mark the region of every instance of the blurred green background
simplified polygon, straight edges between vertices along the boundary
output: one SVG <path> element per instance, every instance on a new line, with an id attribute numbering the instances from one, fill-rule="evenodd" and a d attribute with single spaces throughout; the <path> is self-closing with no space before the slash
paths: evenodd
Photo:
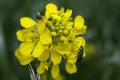
<path id="1" fill-rule="evenodd" d="M 78 68 L 78 72 L 72 75 L 70 75 L 64 71 L 64 69 L 61 70 L 61 72 L 66 78 L 66 80 L 120 80 L 120 0 L 0 0 L 0 80 L 30 80 L 29 74 L 27 66 L 21 66 L 18 62 L 14 55 L 14 50 L 18 47 L 19 43 L 19 42 L 16 37 L 16 31 L 21 28 L 19 23 L 19 19 L 24 16 L 33 17 L 31 18 L 35 19 L 37 11 L 39 11 L 44 14 L 45 9 L 45 5 L 48 3 L 52 3 L 56 4 L 59 8 L 62 7 L 69 8 L 73 10 L 73 17 L 77 16 L 78 15 L 82 15 L 85 19 L 85 23 L 87 26 L 87 32 L 84 36 L 86 40 L 87 44 L 87 48 L 86 49 L 87 55 L 81 62 L 77 64 Z"/>

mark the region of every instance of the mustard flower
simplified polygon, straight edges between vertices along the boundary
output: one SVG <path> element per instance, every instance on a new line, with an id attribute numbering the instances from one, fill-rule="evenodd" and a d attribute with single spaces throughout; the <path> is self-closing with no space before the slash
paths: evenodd
<path id="1" fill-rule="evenodd" d="M 40 15 L 39 13 L 37 22 L 32 19 L 28 17 L 22 17 L 20 20 L 20 22 L 21 26 L 25 29 L 19 30 L 17 32 L 17 37 L 20 42 L 21 40 L 21 43 L 19 47 L 15 52 L 15 54 L 17 58 L 22 65 L 26 65 L 31 63 L 31 61 L 37 60 L 39 61 L 39 65 L 37 69 L 38 74 L 42 74 L 49 69 L 51 69 L 51 73 L 54 79 L 56 79 L 60 74 L 60 70 L 59 66 L 61 62 L 64 59 L 66 61 L 65 68 L 68 73 L 72 74 L 77 72 L 76 61 L 77 61 L 78 53 L 80 46 L 85 47 L 85 40 L 81 35 L 85 33 L 86 33 L 86 26 L 84 23 L 84 19 L 83 17 L 79 15 L 73 20 L 71 16 L 72 15 L 72 11 L 71 9 L 67 9 L 65 12 L 64 8 L 62 8 L 59 10 L 55 4 L 50 3 L 46 5 L 46 8 L 45 15 Z M 49 68 L 50 67 L 52 68 Z"/>

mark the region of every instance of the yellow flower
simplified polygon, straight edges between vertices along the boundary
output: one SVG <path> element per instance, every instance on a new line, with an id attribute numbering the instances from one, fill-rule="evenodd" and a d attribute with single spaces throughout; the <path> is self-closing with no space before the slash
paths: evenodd
<path id="1" fill-rule="evenodd" d="M 58 11 L 57 6 L 51 3 L 47 4 L 46 7 L 45 15 L 43 15 L 43 18 L 40 14 L 37 16 L 42 18 L 38 19 L 38 21 L 37 22 L 28 17 L 24 17 L 20 19 L 20 24 L 26 29 L 19 30 L 16 32 L 18 40 L 22 42 L 19 47 L 16 51 L 15 54 L 17 58 L 22 65 L 26 65 L 28 64 L 35 59 L 39 61 L 39 65 L 37 69 L 38 73 L 41 74 L 42 74 L 49 69 L 51 69 L 51 73 L 54 79 L 57 79 L 60 75 L 60 70 L 59 66 L 63 59 L 66 61 L 65 68 L 68 73 L 72 74 L 76 72 L 77 72 L 76 62 L 78 57 L 79 53 L 78 53 L 81 46 L 84 48 L 85 48 L 85 39 L 81 36 L 79 35 L 86 33 L 86 27 L 84 23 L 84 19 L 81 15 L 77 16 L 74 20 L 71 19 L 72 11 L 73 10 L 67 9 L 65 12 L 64 8 L 62 8 L 59 10 Z M 51 67 L 53 68 L 48 68 Z"/>
<path id="2" fill-rule="evenodd" d="M 37 58 L 44 52 L 44 45 L 51 44 L 51 40 L 52 42 L 51 38 L 50 33 L 48 29 L 45 29 L 45 26 L 42 25 L 45 25 L 44 21 L 42 21 L 38 23 L 35 22 L 35 21 L 28 17 L 24 17 L 20 19 L 20 24 L 26 29 L 20 30 L 18 30 L 16 34 L 17 34 L 18 41 L 19 39 L 22 43 L 20 44 L 19 51 L 21 54 L 21 55 L 25 56 L 28 55 L 32 55 L 32 57 Z M 19 60 L 20 62 L 20 58 L 17 57 Z M 31 60 L 30 57 L 29 59 Z"/>

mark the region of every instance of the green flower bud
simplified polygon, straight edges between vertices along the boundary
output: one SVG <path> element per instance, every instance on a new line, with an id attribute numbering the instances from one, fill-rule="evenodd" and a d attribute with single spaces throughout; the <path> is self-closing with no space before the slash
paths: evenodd
<path id="1" fill-rule="evenodd" d="M 52 27 L 53 25 L 54 24 L 50 21 L 47 22 L 47 27 Z"/>
<path id="2" fill-rule="evenodd" d="M 66 30 L 70 31 L 71 29 L 72 31 L 72 27 L 66 27 Z"/>
<path id="3" fill-rule="evenodd" d="M 55 29 L 54 25 L 53 27 L 52 25 L 51 30 L 54 31 Z"/>
<path id="4" fill-rule="evenodd" d="M 65 36 L 61 36 L 59 39 L 61 40 L 59 41 L 65 41 L 66 39 L 66 37 Z"/>
<path id="5" fill-rule="evenodd" d="M 62 30 L 58 30 L 58 33 L 62 34 L 60 33 L 64 32 Z"/>
<path id="6" fill-rule="evenodd" d="M 60 25 L 60 21 L 56 21 L 55 27 L 56 26 Z"/>
<path id="7" fill-rule="evenodd" d="M 67 30 L 63 30 L 64 35 L 65 34 L 68 34 L 70 32 Z"/>
<path id="8" fill-rule="evenodd" d="M 56 27 L 56 30 L 59 30 L 59 27 Z"/>
<path id="9" fill-rule="evenodd" d="M 40 16 L 40 12 L 37 12 L 37 15 Z"/>
<path id="10" fill-rule="evenodd" d="M 52 36 L 56 36 L 58 34 L 54 31 L 52 32 L 51 33 Z"/>
<path id="11" fill-rule="evenodd" d="M 65 29 L 65 27 L 64 26 L 60 26 L 60 29 Z"/>

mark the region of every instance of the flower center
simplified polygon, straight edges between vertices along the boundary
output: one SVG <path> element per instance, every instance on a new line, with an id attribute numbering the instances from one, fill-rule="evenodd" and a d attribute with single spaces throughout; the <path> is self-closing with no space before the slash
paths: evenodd
<path id="1" fill-rule="evenodd" d="M 48 25 L 46 25 L 51 32 L 52 37 L 53 39 L 53 43 L 64 42 L 68 36 L 70 32 L 70 31 L 72 28 L 73 27 L 68 27 L 67 25 L 67 21 L 65 22 L 61 21 L 63 20 L 59 20 L 51 18 L 49 20 L 48 18 L 47 24 Z M 71 28 L 71 29 L 70 30 L 70 28 Z"/>

